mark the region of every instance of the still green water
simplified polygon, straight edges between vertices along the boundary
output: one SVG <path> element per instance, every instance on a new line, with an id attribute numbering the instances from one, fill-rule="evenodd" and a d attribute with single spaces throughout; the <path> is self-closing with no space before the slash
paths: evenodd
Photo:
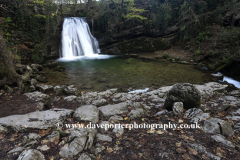
<path id="1" fill-rule="evenodd" d="M 59 61 L 59 65 L 65 68 L 65 71 L 61 72 L 45 69 L 46 74 L 44 76 L 48 78 L 48 84 L 52 85 L 63 84 L 73 84 L 83 91 L 103 91 L 110 88 L 118 88 L 126 92 L 128 88 L 135 89 L 143 89 L 152 87 L 154 88 L 158 88 L 162 86 L 172 85 L 176 83 L 187 83 L 200 84 L 205 83 L 210 81 L 209 73 L 208 74 L 196 69 L 191 65 L 180 64 L 176 63 L 164 62 L 149 60 L 145 59 L 127 58 L 122 56 L 119 56 L 106 59 L 79 59 L 74 61 L 64 62 Z"/>

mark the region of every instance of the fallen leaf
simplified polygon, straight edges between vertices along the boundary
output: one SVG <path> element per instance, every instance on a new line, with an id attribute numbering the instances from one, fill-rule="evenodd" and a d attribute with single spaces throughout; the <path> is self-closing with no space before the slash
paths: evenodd
<path id="1" fill-rule="evenodd" d="M 17 134 L 12 134 L 10 140 L 11 141 L 15 141 L 15 139 L 17 136 Z"/>
<path id="2" fill-rule="evenodd" d="M 50 159 L 50 160 L 54 160 L 54 159 L 53 155 Z"/>
<path id="3" fill-rule="evenodd" d="M 174 135 L 171 133 L 169 133 L 169 135 Z"/>
<path id="4" fill-rule="evenodd" d="M 186 153 L 186 150 L 181 148 L 177 148 L 176 151 L 179 153 Z"/>
<path id="5" fill-rule="evenodd" d="M 129 117 L 125 117 L 124 120 L 127 120 L 128 118 Z"/>
<path id="6" fill-rule="evenodd" d="M 182 158 L 185 160 L 191 160 L 190 156 L 189 158 L 185 153 L 183 156 L 182 154 Z"/>
<path id="7" fill-rule="evenodd" d="M 189 154 L 196 155 L 199 153 L 195 150 L 191 148 L 189 148 Z"/>
<path id="8" fill-rule="evenodd" d="M 155 130 L 148 130 L 147 133 L 155 133 Z"/>
<path id="9" fill-rule="evenodd" d="M 183 123 L 183 120 L 181 119 L 179 119 L 179 123 Z"/>
<path id="10" fill-rule="evenodd" d="M 42 144 L 46 144 L 51 141 L 48 140 L 42 140 L 41 142 Z"/>
<path id="11" fill-rule="evenodd" d="M 107 148 L 106 152 L 107 151 L 109 153 L 113 152 L 113 149 L 111 148 Z"/>
<path id="12" fill-rule="evenodd" d="M 178 147 L 181 147 L 181 143 L 177 143 L 176 141 L 175 145 Z"/>
<path id="13" fill-rule="evenodd" d="M 157 134 L 162 134 L 165 133 L 160 130 L 156 131 Z"/>
<path id="14" fill-rule="evenodd" d="M 0 134 L 0 139 L 1 141 L 4 137 L 4 135 Z"/>
<path id="15" fill-rule="evenodd" d="M 42 137 L 49 134 L 50 130 L 40 130 L 39 135 Z"/>

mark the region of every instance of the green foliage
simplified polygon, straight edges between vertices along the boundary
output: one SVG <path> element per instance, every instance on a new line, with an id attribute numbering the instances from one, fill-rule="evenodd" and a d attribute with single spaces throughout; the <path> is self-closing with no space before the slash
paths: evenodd
<path id="1" fill-rule="evenodd" d="M 38 63 L 42 61 L 43 61 L 43 56 L 37 53 L 36 53 L 32 55 L 32 59 L 34 62 L 38 62 Z"/>
<path id="2" fill-rule="evenodd" d="M 199 49 L 195 52 L 195 56 L 200 56 L 202 53 L 200 49 Z"/>

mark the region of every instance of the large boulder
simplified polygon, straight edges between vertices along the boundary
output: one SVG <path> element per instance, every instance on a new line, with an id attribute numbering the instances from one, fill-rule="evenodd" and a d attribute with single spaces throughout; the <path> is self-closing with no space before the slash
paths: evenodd
<path id="1" fill-rule="evenodd" d="M 172 110 L 172 109 L 174 102 L 182 102 L 185 109 L 195 108 L 199 108 L 201 104 L 201 94 L 199 90 L 191 84 L 187 83 L 177 83 L 170 89 L 166 99 L 164 105 L 167 110 Z"/>

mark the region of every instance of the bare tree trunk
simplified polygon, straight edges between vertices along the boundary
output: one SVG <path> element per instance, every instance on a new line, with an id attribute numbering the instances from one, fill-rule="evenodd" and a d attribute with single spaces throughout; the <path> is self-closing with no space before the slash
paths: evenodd
<path id="1" fill-rule="evenodd" d="M 12 60 L 8 51 L 7 46 L 3 38 L 1 31 L 0 32 L 0 87 L 1 87 L 8 84 L 10 85 L 16 83 L 17 83 L 20 90 L 22 91 L 23 87 L 22 80 L 20 75 L 16 73 Z"/>

